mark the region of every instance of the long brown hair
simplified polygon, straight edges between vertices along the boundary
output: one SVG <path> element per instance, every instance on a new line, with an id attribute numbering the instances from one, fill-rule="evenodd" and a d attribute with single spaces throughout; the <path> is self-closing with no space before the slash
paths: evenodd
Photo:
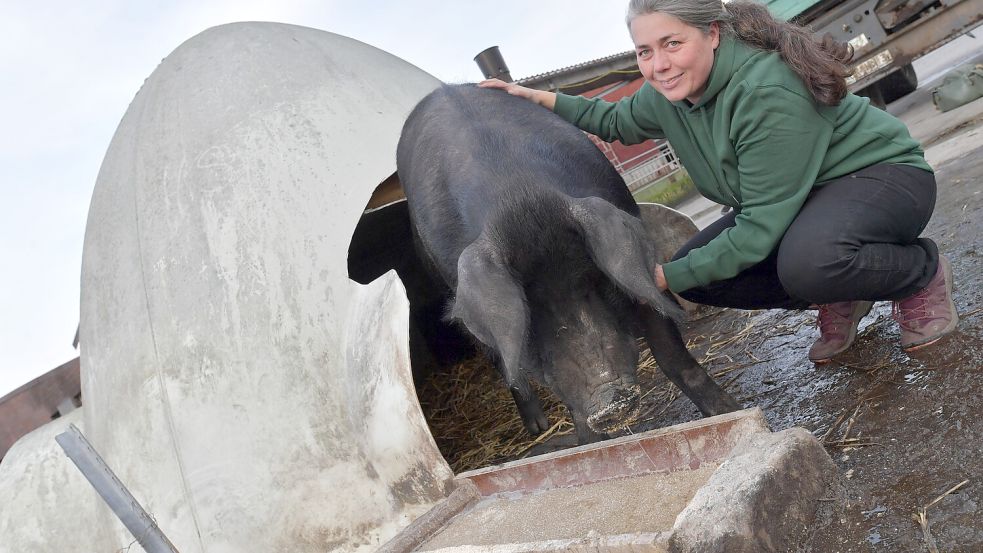
<path id="1" fill-rule="evenodd" d="M 718 0 L 630 0 L 626 20 L 629 25 L 635 17 L 655 13 L 663 13 L 677 18 L 684 23 L 709 33 L 710 23 L 717 22 L 723 34 L 729 34 L 752 47 L 760 50 L 777 52 L 785 63 L 800 77 L 815 100 L 824 105 L 835 106 L 847 95 L 846 77 L 851 73 L 845 64 L 852 55 L 852 49 L 828 38 L 819 42 L 810 30 L 775 18 L 764 5 L 744 0 L 733 1 L 725 4 Z"/>

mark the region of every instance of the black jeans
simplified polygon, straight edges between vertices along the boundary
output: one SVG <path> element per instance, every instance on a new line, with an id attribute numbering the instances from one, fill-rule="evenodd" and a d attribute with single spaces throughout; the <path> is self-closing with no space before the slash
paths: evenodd
<path id="1" fill-rule="evenodd" d="M 680 296 L 695 303 L 745 309 L 765 309 L 770 308 L 803 309 L 815 304 L 854 300 L 900 300 L 926 287 L 936 272 L 939 254 L 935 242 L 919 236 L 929 221 L 935 206 L 936 184 L 933 173 L 909 166 L 884 164 L 872 166 L 815 188 L 786 232 L 779 245 L 767 258 L 732 278 L 683 291 Z M 736 213 L 732 211 L 698 233 L 674 255 L 677 260 L 691 250 L 703 246 L 725 229 L 735 225 Z"/>

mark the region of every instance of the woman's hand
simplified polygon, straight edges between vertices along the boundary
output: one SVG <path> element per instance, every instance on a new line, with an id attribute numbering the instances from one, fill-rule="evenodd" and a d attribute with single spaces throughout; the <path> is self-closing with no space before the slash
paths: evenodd
<path id="1" fill-rule="evenodd" d="M 528 88 L 514 83 L 507 83 L 499 79 L 487 79 L 477 84 L 482 88 L 491 88 L 503 90 L 509 94 L 529 100 L 550 110 L 554 109 L 556 94 L 551 92 Z"/>
<path id="2" fill-rule="evenodd" d="M 503 90 L 510 94 L 531 100 L 532 100 L 535 92 L 535 90 L 513 83 L 509 83 L 496 78 L 481 81 L 477 85 L 482 88 L 491 88 Z"/>
<path id="3" fill-rule="evenodd" d="M 668 289 L 668 285 L 664 273 L 663 268 L 661 264 L 657 264 L 654 271 L 655 275 L 655 281 L 657 286 L 659 290 L 664 292 Z"/>

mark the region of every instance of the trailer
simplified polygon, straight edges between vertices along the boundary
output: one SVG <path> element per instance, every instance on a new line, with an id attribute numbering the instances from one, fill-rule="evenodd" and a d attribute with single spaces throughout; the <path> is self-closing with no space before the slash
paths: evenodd
<path id="1" fill-rule="evenodd" d="M 850 66 L 854 73 L 847 79 L 850 91 L 868 97 L 874 104 L 881 107 L 915 90 L 919 84 L 911 62 L 974 28 L 983 18 L 983 0 L 763 0 L 773 14 L 781 18 L 809 27 L 819 36 L 828 34 L 839 41 L 849 43 L 855 50 Z"/>

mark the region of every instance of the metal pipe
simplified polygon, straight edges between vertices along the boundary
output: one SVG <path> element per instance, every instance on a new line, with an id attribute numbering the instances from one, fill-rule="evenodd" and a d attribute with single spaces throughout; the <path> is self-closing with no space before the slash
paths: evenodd
<path id="1" fill-rule="evenodd" d="M 507 82 L 513 82 L 511 75 L 498 46 L 493 46 L 484 50 L 474 57 L 474 60 L 478 65 L 486 79 L 497 78 Z"/>
<path id="2" fill-rule="evenodd" d="M 136 500 L 74 424 L 70 424 L 66 431 L 56 436 L 56 441 L 116 515 L 147 553 L 179 553 L 164 535 L 153 519 Z"/>

